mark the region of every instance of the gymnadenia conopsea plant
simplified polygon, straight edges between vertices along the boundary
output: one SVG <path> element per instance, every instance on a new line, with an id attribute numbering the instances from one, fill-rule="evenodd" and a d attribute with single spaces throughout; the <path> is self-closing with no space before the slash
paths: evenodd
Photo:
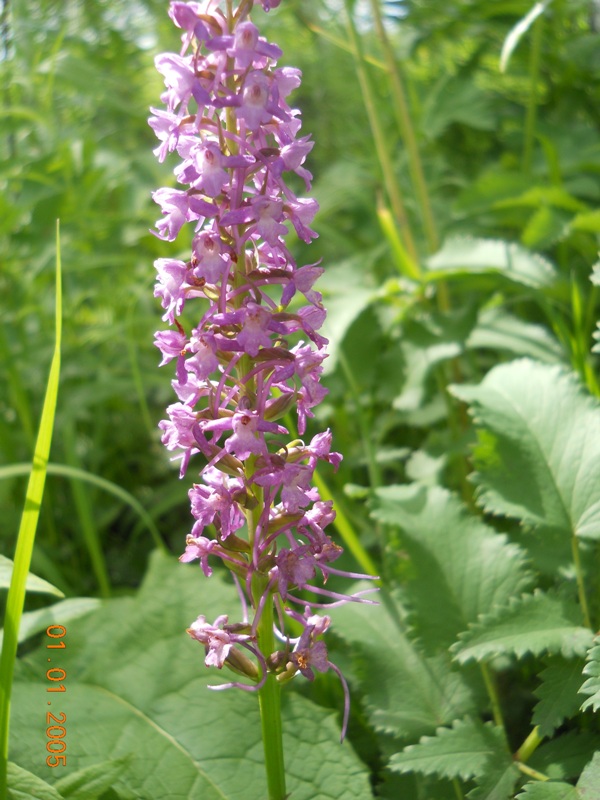
<path id="1" fill-rule="evenodd" d="M 303 164 L 314 143 L 300 134 L 300 112 L 288 105 L 288 97 L 301 83 L 298 69 L 276 66 L 282 50 L 262 37 L 250 17 L 254 0 L 170 3 L 169 16 L 182 32 L 181 52 L 158 55 L 155 65 L 165 80 L 164 109 L 152 109 L 151 125 L 161 143 L 155 151 L 160 162 L 175 151 L 180 159 L 173 172 L 182 188 L 159 188 L 152 196 L 163 212 L 155 227 L 157 236 L 173 242 L 184 225 L 193 226 L 190 260 L 158 258 L 155 295 L 161 299 L 169 329 L 155 334 L 163 365 L 175 360 L 177 373 L 172 385 L 178 400 L 167 409 L 168 418 L 160 423 L 163 444 L 181 458 L 181 478 L 193 469 L 198 480 L 189 491 L 194 522 L 181 561 L 197 560 L 208 578 L 215 559 L 221 559 L 234 577 L 242 605 L 241 620 L 233 622 L 220 612 L 212 623 L 201 613 L 187 632 L 205 647 L 205 665 L 233 670 L 237 678 L 214 689 L 238 688 L 259 694 L 270 798 L 282 800 L 285 790 L 279 697 L 279 687 L 299 673 L 312 681 L 315 671 L 335 670 L 345 688 L 344 735 L 348 716 L 348 689 L 341 672 L 329 659 L 323 636 L 331 621 L 323 610 L 348 601 L 371 602 L 358 595 L 343 595 L 322 586 L 330 574 L 363 577 L 333 567 L 342 550 L 325 531 L 335 516 L 331 501 L 323 501 L 311 481 L 321 460 L 337 468 L 342 456 L 332 450 L 331 431 L 319 432 L 308 441 L 292 436 L 281 420 L 295 409 L 299 437 L 305 436 L 307 419 L 327 392 L 319 383 L 327 340 L 318 332 L 326 317 L 321 295 L 313 286 L 323 270 L 316 263 L 298 267 L 284 239 L 291 229 L 307 244 L 316 235 L 310 226 L 318 207 L 314 199 L 297 197 L 285 178 L 294 172 L 310 191 L 311 176 Z M 280 0 L 260 0 L 265 12 L 278 5 Z M 189 324 L 191 303 L 198 308 Z"/>

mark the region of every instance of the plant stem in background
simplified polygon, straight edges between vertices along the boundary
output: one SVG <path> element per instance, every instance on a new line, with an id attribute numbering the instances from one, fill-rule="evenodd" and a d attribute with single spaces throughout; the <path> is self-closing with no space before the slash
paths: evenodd
<path id="1" fill-rule="evenodd" d="M 434 218 L 428 189 L 423 170 L 422 161 L 408 104 L 398 61 L 395 57 L 383 23 L 380 6 L 380 0 L 371 0 L 371 6 L 375 22 L 376 30 L 383 49 L 388 73 L 390 78 L 394 103 L 394 109 L 407 152 L 409 170 L 415 191 L 421 210 L 424 231 L 428 249 L 431 254 L 439 248 L 439 239 Z"/>
<path id="2" fill-rule="evenodd" d="M 538 98 L 538 85 L 540 70 L 542 35 L 544 19 L 542 14 L 535 21 L 533 25 L 529 71 L 529 94 L 525 124 L 523 152 L 523 169 L 528 175 L 531 171 L 531 165 L 536 126 Z"/>
<path id="3" fill-rule="evenodd" d="M 383 182 L 395 217 L 400 228 L 400 234 L 409 256 L 414 264 L 414 271 L 418 271 L 419 260 L 414 238 L 402 196 L 395 173 L 395 169 L 378 110 L 374 91 L 367 72 L 361 40 L 358 34 L 349 0 L 344 0 L 346 11 L 348 29 L 353 48 L 353 55 L 357 74 L 372 133 L 381 170 Z"/>

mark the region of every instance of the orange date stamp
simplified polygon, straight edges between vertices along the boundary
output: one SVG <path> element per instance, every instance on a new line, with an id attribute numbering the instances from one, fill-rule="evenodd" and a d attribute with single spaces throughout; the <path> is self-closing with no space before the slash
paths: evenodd
<path id="1" fill-rule="evenodd" d="M 57 711 L 58 716 L 48 711 L 46 715 L 46 735 L 48 739 L 46 749 L 49 753 L 46 759 L 46 763 L 49 767 L 66 766 L 66 713 Z M 51 625 L 46 630 L 46 634 L 53 642 L 46 645 L 47 650 L 51 651 L 47 659 L 49 664 L 53 664 L 54 658 L 60 654 L 53 652 L 66 649 L 66 628 L 61 625 Z M 66 680 L 66 671 L 61 667 L 52 665 L 47 670 L 46 677 L 50 684 L 47 688 L 47 693 L 64 693 L 66 689 L 64 681 Z M 51 706 L 53 701 L 48 699 L 47 705 Z"/>

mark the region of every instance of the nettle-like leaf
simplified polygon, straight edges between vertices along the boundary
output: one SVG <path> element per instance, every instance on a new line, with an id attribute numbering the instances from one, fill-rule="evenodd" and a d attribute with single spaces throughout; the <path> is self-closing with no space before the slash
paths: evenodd
<path id="1" fill-rule="evenodd" d="M 381 596 L 381 606 L 347 605 L 335 610 L 335 632 L 350 644 L 369 718 L 375 728 L 400 738 L 416 740 L 421 735 L 434 732 L 438 728 L 466 715 L 477 713 L 477 705 L 473 690 L 463 676 L 453 669 L 449 655 L 445 653 L 427 658 L 418 645 L 412 642 L 393 615 L 386 609 L 395 602 L 389 597 Z"/>
<path id="2" fill-rule="evenodd" d="M 505 608 L 484 617 L 468 631 L 460 635 L 460 641 L 451 648 L 457 661 L 462 664 L 471 660 L 484 661 L 503 654 L 514 654 L 518 659 L 527 654 L 540 655 L 545 652 L 561 654 L 566 658 L 584 655 L 591 643 L 593 635 L 589 629 L 579 625 L 581 614 L 579 606 L 567 597 L 537 591 L 532 595 L 525 595 L 520 598 L 513 598 Z"/>
<path id="3" fill-rule="evenodd" d="M 480 438 L 474 454 L 479 501 L 487 512 L 516 518 L 530 525 L 558 529 L 567 537 L 574 535 L 592 539 L 600 539 L 600 460 L 597 456 L 600 446 L 600 409 L 598 401 L 587 395 L 575 377 L 559 368 L 524 359 L 492 368 L 479 386 L 452 386 L 453 394 L 469 404 Z"/>
<path id="4" fill-rule="evenodd" d="M 481 776 L 475 776 L 477 786 L 467 794 L 468 800 L 512 800 L 515 785 L 520 776 L 520 774 L 515 764 L 504 760 L 499 763 L 489 763 L 485 773 Z"/>
<path id="5" fill-rule="evenodd" d="M 553 658 L 545 669 L 540 672 L 541 684 L 533 693 L 540 699 L 534 708 L 532 720 L 533 724 L 539 726 L 540 737 L 550 737 L 565 719 L 571 718 L 579 709 L 582 700 L 578 695 L 584 663 L 583 659 L 566 660 L 559 658 Z"/>
<path id="6" fill-rule="evenodd" d="M 448 239 L 440 250 L 428 259 L 426 276 L 427 280 L 442 280 L 451 277 L 469 277 L 475 274 L 500 276 L 510 283 L 529 289 L 546 289 L 553 286 L 557 279 L 557 272 L 550 262 L 518 245 L 501 240 L 456 237 Z"/>
<path id="7" fill-rule="evenodd" d="M 509 598 L 520 593 L 531 584 L 531 577 L 526 569 L 523 551 L 470 514 L 458 498 L 443 488 L 418 485 L 385 487 L 377 491 L 373 516 L 385 524 L 397 526 L 402 529 L 402 546 L 408 553 L 417 578 L 406 585 L 407 599 L 413 611 L 411 622 L 428 651 L 445 649 L 455 642 L 459 633 L 464 631 L 482 615 L 507 604 Z"/>
<path id="8" fill-rule="evenodd" d="M 507 748 L 502 730 L 489 723 L 485 724 L 473 719 L 456 720 L 451 728 L 439 728 L 433 737 L 423 736 L 418 744 L 407 746 L 403 751 L 392 756 L 388 767 L 393 771 L 404 772 L 416 772 L 451 779 L 458 778 L 465 780 L 484 774 L 490 764 L 498 765 L 500 763 L 511 764 L 511 758 Z"/>
<path id="9" fill-rule="evenodd" d="M 595 713 L 600 707 L 600 636 L 597 636 L 587 656 L 587 663 L 583 669 L 583 674 L 589 676 L 580 689 L 580 693 L 588 696 L 581 706 L 581 710 L 591 707 Z"/>
<path id="10" fill-rule="evenodd" d="M 518 800 L 581 800 L 581 796 L 577 789 L 570 784 L 562 782 L 542 782 L 538 781 L 529 783 L 525 786 L 523 791 L 517 796 Z"/>
<path id="11" fill-rule="evenodd" d="M 112 786 L 123 798 L 186 800 L 197 796 L 204 800 L 263 799 L 267 795 L 257 697 L 238 690 L 212 692 L 206 687 L 231 678 L 204 667 L 204 651 L 184 631 L 200 612 L 210 619 L 227 612 L 234 620 L 239 614 L 235 589 L 216 575 L 207 580 L 196 566 L 184 567 L 172 558 L 155 553 L 145 581 L 135 596 L 107 601 L 99 610 L 68 624 L 64 650 L 47 650 L 44 646 L 26 658 L 14 686 L 11 732 L 12 760 L 52 784 L 67 775 L 61 766 L 53 769 L 45 765 L 45 726 L 40 723 L 40 713 L 66 714 L 67 774 L 82 772 L 81 780 L 93 778 L 93 766 L 125 758 L 125 768 Z M 366 800 L 372 796 L 366 771 L 348 744 L 340 745 L 337 717 L 288 689 L 283 692 L 283 731 L 289 789 L 295 800 L 325 798 Z M 65 670 L 65 692 L 47 693 L 48 653 L 54 668 Z"/>

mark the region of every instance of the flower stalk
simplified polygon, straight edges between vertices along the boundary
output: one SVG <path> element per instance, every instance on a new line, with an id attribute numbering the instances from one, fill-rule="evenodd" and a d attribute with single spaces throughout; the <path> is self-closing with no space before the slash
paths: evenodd
<path id="1" fill-rule="evenodd" d="M 348 596 L 315 584 L 333 574 L 354 578 L 366 577 L 331 567 L 342 551 L 324 530 L 335 518 L 332 501 L 323 501 L 313 481 L 318 463 L 325 461 L 336 469 L 342 456 L 332 450 L 331 431 L 320 432 L 305 442 L 307 422 L 327 391 L 319 384 L 328 341 L 318 332 L 327 316 L 320 293 L 313 287 L 323 270 L 317 263 L 298 267 L 284 239 L 291 229 L 307 244 L 317 235 L 310 226 L 318 207 L 314 199 L 297 196 L 289 177 L 309 191 L 312 176 L 303 164 L 314 143 L 300 132 L 300 112 L 288 105 L 288 98 L 301 82 L 300 70 L 276 66 L 282 50 L 262 37 L 250 16 L 254 0 L 171 2 L 169 15 L 181 32 L 182 50 L 157 56 L 155 65 L 165 80 L 164 108 L 154 110 L 149 122 L 161 142 L 154 152 L 161 162 L 176 152 L 180 159 L 173 171 L 181 188 L 159 188 L 152 196 L 162 210 L 154 234 L 174 242 L 183 226 L 193 226 L 192 252 L 188 261 L 158 258 L 155 295 L 160 299 L 169 328 L 155 334 L 163 365 L 175 362 L 173 386 L 177 398 L 160 424 L 163 444 L 180 460 L 180 477 L 195 472 L 189 495 L 194 521 L 181 562 L 198 561 L 205 576 L 210 577 L 216 558 L 230 570 L 241 599 L 242 617 L 237 623 L 220 614 L 212 624 L 199 614 L 187 632 L 205 648 L 205 665 L 234 672 L 236 679 L 210 688 L 239 688 L 259 695 L 270 800 L 284 800 L 285 784 L 279 692 L 281 685 L 300 674 L 312 681 L 316 671 L 334 670 L 341 680 L 346 698 L 341 736 L 346 730 L 349 707 L 347 683 L 329 658 L 323 638 L 331 619 L 318 611 L 347 602 L 371 602 L 359 593 Z M 293 410 L 297 416 L 297 432 L 281 423 Z M 260 0 L 264 12 L 276 7 L 281 0 Z"/>

